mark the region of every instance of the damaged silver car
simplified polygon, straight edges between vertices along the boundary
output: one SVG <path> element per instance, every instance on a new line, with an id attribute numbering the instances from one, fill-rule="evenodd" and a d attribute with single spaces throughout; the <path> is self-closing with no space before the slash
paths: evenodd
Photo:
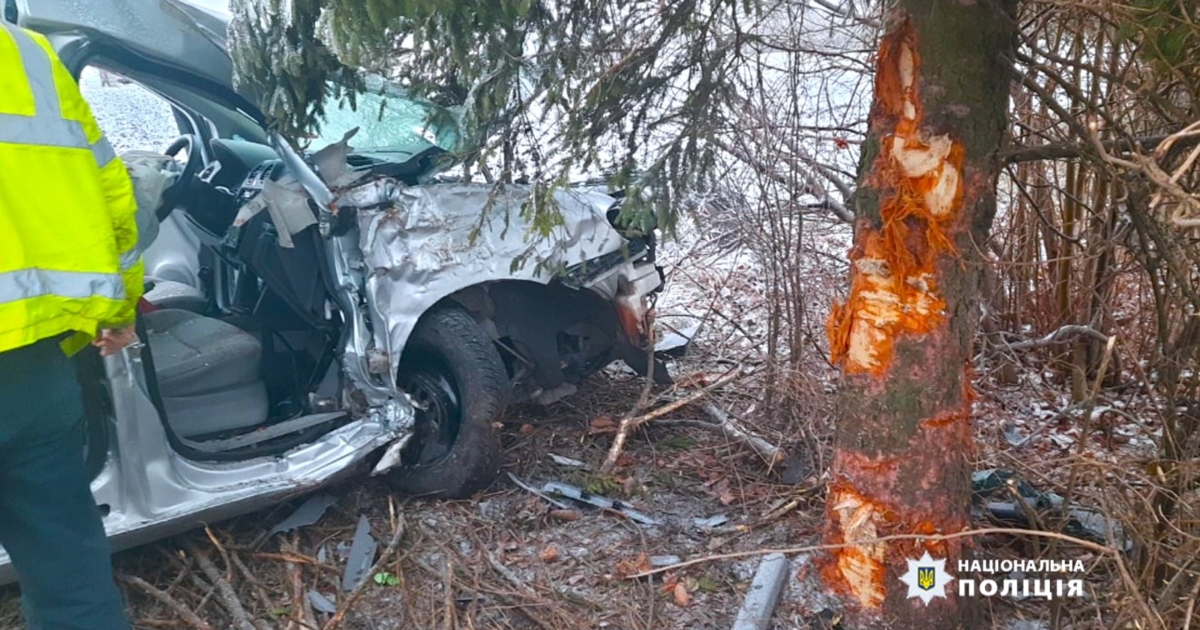
<path id="1" fill-rule="evenodd" d="M 401 490 L 423 496 L 464 497 L 494 481 L 502 456 L 494 424 L 511 401 L 551 402 L 569 394 L 581 380 L 617 359 L 641 373 L 667 377 L 647 352 L 654 300 L 664 281 L 655 261 L 655 235 L 617 228 L 620 196 L 585 188 L 558 192 L 554 199 L 565 220 L 546 238 L 534 237 L 520 210 L 531 194 L 525 187 L 454 182 L 442 177 L 457 140 L 452 113 L 412 99 L 378 79 L 355 111 L 331 102 L 322 135 L 302 151 L 290 140 L 268 132 L 254 103 L 232 87 L 224 17 L 179 0 L 111 0 L 83 5 L 70 0 L 6 0 L 5 17 L 47 36 L 73 74 L 94 66 L 127 78 L 167 100 L 183 134 L 160 153 L 134 152 L 123 156 L 136 184 L 148 289 L 138 328 L 143 344 L 106 359 L 87 354 L 78 359 L 88 419 L 86 453 L 94 495 L 115 548 L 124 548 L 255 509 L 359 473 L 383 474 Z M 0 582 L 13 579 L 6 555 L 0 549 Z"/>

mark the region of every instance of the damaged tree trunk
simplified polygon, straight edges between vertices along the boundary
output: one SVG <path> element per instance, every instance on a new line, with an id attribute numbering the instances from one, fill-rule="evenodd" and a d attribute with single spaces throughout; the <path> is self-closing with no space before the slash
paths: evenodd
<path id="1" fill-rule="evenodd" d="M 828 323 L 832 353 L 843 372 L 837 416 L 836 450 L 828 496 L 826 537 L 829 544 L 854 543 L 896 534 L 934 534 L 961 531 L 969 526 L 971 429 L 970 349 L 978 321 L 983 246 L 995 212 L 999 151 L 1007 132 L 1007 111 L 1018 0 L 899 0 L 880 45 L 873 106 L 859 171 L 850 295 L 846 303 L 835 306 Z M 827 583 L 848 599 L 848 628 L 968 628 L 968 610 L 952 582 L 926 605 L 900 579 L 926 551 L 953 573 L 962 554 L 962 540 L 941 542 L 902 540 L 849 546 L 833 552 L 823 573 Z"/>

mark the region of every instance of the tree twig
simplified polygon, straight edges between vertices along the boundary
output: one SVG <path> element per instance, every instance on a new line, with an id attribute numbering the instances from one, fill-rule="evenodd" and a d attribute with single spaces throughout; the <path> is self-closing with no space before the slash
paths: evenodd
<path id="1" fill-rule="evenodd" d="M 729 414 L 712 402 L 706 402 L 703 406 L 704 410 L 717 421 L 719 430 L 727 437 L 745 445 L 765 460 L 769 468 L 783 461 L 787 456 L 786 451 L 778 446 L 740 426 Z"/>
<path id="2" fill-rule="evenodd" d="M 261 626 L 254 623 L 229 582 L 206 554 L 193 548 L 192 554 L 195 558 L 201 570 L 212 583 L 219 600 L 230 615 L 237 627 L 241 630 L 266 630 L 265 623 Z"/>
<path id="3" fill-rule="evenodd" d="M 119 580 L 135 588 L 169 608 L 184 621 L 197 630 L 214 630 L 212 626 L 198 616 L 193 611 L 166 592 L 155 587 L 139 577 L 126 575 L 118 575 Z"/>
<path id="4" fill-rule="evenodd" d="M 741 373 L 741 368 L 737 367 L 728 372 L 711 384 L 697 391 L 686 397 L 667 404 L 638 416 L 627 415 L 622 419 L 612 445 L 600 469 L 601 474 L 610 473 L 623 452 L 625 444 L 631 432 L 642 425 L 699 400 L 711 392 L 728 384 L 737 378 Z"/>
<path id="5" fill-rule="evenodd" d="M 368 584 L 372 582 L 371 577 L 380 571 L 387 563 L 395 552 L 405 531 L 405 522 L 403 518 L 399 518 L 390 540 L 383 552 L 367 574 L 368 577 L 360 582 L 341 605 L 331 619 L 323 626 L 322 630 L 332 630 L 342 624 L 346 615 L 365 591 Z"/>

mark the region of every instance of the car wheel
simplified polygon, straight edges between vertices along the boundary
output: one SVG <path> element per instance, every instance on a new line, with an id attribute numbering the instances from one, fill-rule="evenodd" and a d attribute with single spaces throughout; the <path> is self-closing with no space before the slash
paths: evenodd
<path id="1" fill-rule="evenodd" d="M 442 308 L 428 312 L 420 321 L 409 338 L 402 356 L 397 377 L 398 384 L 417 404 L 415 432 L 403 454 L 401 465 L 388 474 L 389 481 L 399 490 L 416 495 L 449 498 L 464 498 L 491 484 L 499 473 L 501 456 L 499 439 L 491 426 L 503 413 L 509 397 L 509 382 L 503 362 L 495 346 L 470 315 L 457 308 Z"/>

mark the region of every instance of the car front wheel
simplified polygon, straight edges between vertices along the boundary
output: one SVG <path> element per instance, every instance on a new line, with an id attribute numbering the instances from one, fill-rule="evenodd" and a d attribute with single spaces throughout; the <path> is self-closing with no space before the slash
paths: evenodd
<path id="1" fill-rule="evenodd" d="M 499 473 L 501 454 L 499 439 L 491 425 L 502 416 L 509 397 L 509 382 L 503 362 L 493 343 L 468 313 L 456 308 L 440 308 L 426 313 L 411 334 L 401 359 L 397 382 L 417 406 L 415 433 L 404 451 L 401 465 L 388 473 L 388 479 L 398 490 L 415 495 L 446 498 L 464 498 L 491 484 Z"/>

